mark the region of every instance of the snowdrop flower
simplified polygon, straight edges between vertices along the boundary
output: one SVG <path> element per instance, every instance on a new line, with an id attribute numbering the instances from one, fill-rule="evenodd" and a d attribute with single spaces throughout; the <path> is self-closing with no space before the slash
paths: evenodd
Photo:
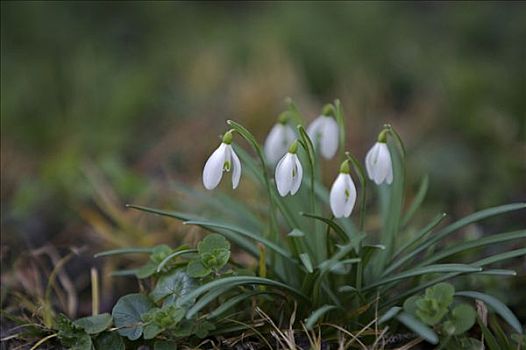
<path id="1" fill-rule="evenodd" d="M 229 173 L 232 169 L 232 183 L 233 189 L 237 188 L 240 180 L 241 172 L 241 164 L 231 145 L 232 141 L 232 136 L 233 130 L 229 130 L 223 137 L 221 145 L 214 151 L 205 164 L 203 172 L 203 184 L 206 189 L 211 190 L 218 186 L 225 171 Z"/>
<path id="2" fill-rule="evenodd" d="M 311 123 L 307 129 L 307 133 L 324 158 L 329 159 L 335 155 L 338 148 L 339 136 L 339 128 L 337 122 L 332 116 L 321 115 Z"/>
<path id="3" fill-rule="evenodd" d="M 387 135 L 388 130 L 383 130 L 378 137 L 378 141 L 370 150 L 367 154 L 365 160 L 366 168 L 369 178 L 379 185 L 383 183 L 391 184 L 393 180 L 393 171 L 391 157 L 389 150 L 386 143 Z"/>
<path id="4" fill-rule="evenodd" d="M 279 119 L 278 123 L 274 125 L 267 137 L 264 146 L 264 151 L 267 158 L 272 165 L 276 164 L 287 152 L 288 149 L 296 137 L 294 130 L 289 126 L 287 124 L 287 120 L 286 116 L 282 115 Z"/>
<path id="5" fill-rule="evenodd" d="M 330 206 L 335 218 L 348 217 L 350 216 L 354 207 L 357 195 L 356 192 L 356 188 L 350 175 L 350 170 L 349 161 L 345 160 L 341 165 L 339 174 L 331 187 L 330 196 Z"/>
<path id="6" fill-rule="evenodd" d="M 296 154 L 297 150 L 297 140 L 290 147 L 287 153 L 278 163 L 275 170 L 275 180 L 279 194 L 283 197 L 289 194 L 294 195 L 298 191 L 302 181 L 303 169 Z"/>

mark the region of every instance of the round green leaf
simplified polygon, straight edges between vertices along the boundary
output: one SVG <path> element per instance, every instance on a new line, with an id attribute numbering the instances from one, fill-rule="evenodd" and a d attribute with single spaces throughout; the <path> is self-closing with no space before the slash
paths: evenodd
<path id="1" fill-rule="evenodd" d="M 447 321 L 449 326 L 452 326 L 450 334 L 454 335 L 458 335 L 462 334 L 470 329 L 474 324 L 476 320 L 476 313 L 473 307 L 467 304 L 460 304 L 454 308 L 451 312 L 451 318 Z"/>
<path id="2" fill-rule="evenodd" d="M 81 318 L 75 321 L 74 320 L 74 324 L 84 329 L 85 332 L 89 334 L 96 334 L 100 333 L 108 328 L 112 323 L 112 316 L 107 313 L 102 314 Z"/>
<path id="3" fill-rule="evenodd" d="M 116 350 L 125 350 L 124 342 L 121 336 L 115 332 L 104 332 L 97 336 L 95 340 L 94 345 L 96 350 L 105 350 L 109 349 Z"/>
<path id="4" fill-rule="evenodd" d="M 196 283 L 184 270 L 178 269 L 167 275 L 160 278 L 150 296 L 155 302 L 159 302 L 161 300 L 167 298 L 164 303 L 169 304 L 175 303 L 178 306 L 182 306 L 178 300 L 192 291 L 196 288 Z"/>
<path id="5" fill-rule="evenodd" d="M 230 250 L 230 243 L 222 235 L 218 234 L 208 234 L 198 245 L 198 250 L 200 255 L 208 253 L 211 253 L 216 250 Z"/>
<path id="6" fill-rule="evenodd" d="M 150 299 L 141 294 L 130 294 L 124 296 L 118 300 L 112 311 L 112 315 L 114 319 L 115 326 L 119 328 L 119 334 L 126 337 L 131 340 L 136 340 L 142 335 L 143 329 L 143 324 L 140 316 L 145 313 L 154 306 Z"/>

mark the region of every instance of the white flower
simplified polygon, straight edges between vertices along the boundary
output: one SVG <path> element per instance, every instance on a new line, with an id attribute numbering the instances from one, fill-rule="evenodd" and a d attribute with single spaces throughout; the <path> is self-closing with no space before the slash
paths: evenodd
<path id="1" fill-rule="evenodd" d="M 240 180 L 241 172 L 241 164 L 230 143 L 232 136 L 227 137 L 228 132 L 223 139 L 223 141 L 219 147 L 214 151 L 205 164 L 203 172 L 203 184 L 206 189 L 211 190 L 215 188 L 220 182 L 224 171 L 228 172 L 232 169 L 232 183 L 233 189 L 237 188 Z"/>
<path id="2" fill-rule="evenodd" d="M 273 127 L 267 137 L 264 146 L 264 151 L 267 158 L 272 165 L 276 164 L 287 152 L 288 149 L 296 137 L 295 133 L 291 127 L 283 123 L 276 123 Z"/>
<path id="3" fill-rule="evenodd" d="M 334 217 L 338 218 L 345 217 L 349 217 L 351 214 L 355 204 L 357 194 L 356 193 L 356 188 L 349 173 L 341 172 L 336 179 L 333 184 L 330 193 L 330 206 L 333 213 Z"/>
<path id="4" fill-rule="evenodd" d="M 303 169 L 296 154 L 297 144 L 295 141 L 289 149 L 289 151 L 278 163 L 275 170 L 275 180 L 279 194 L 283 197 L 289 193 L 293 195 L 298 191 L 302 181 Z"/>
<path id="5" fill-rule="evenodd" d="M 316 147 L 319 147 L 320 153 L 324 158 L 329 159 L 333 157 L 338 149 L 339 135 L 339 128 L 337 122 L 333 117 L 321 115 L 312 122 L 306 131 Z"/>
<path id="6" fill-rule="evenodd" d="M 391 184 L 393 180 L 393 170 L 392 165 L 391 156 L 386 143 L 379 141 L 373 146 L 367 154 L 365 160 L 366 168 L 369 178 L 374 181 L 378 185 L 384 183 Z"/>

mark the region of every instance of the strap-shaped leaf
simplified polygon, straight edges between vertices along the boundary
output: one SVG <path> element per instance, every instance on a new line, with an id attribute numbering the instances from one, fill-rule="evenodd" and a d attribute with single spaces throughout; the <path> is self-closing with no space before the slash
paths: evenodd
<path id="1" fill-rule="evenodd" d="M 437 335 L 433 330 L 423 323 L 411 315 L 405 312 L 401 312 L 395 317 L 408 328 L 430 343 L 434 344 L 438 343 L 439 339 Z"/>
<path id="2" fill-rule="evenodd" d="M 484 219 L 509 212 L 526 208 L 526 203 L 514 203 L 486 209 L 467 216 L 445 227 L 436 234 L 421 243 L 410 253 L 404 256 L 399 260 L 395 262 L 387 269 L 383 273 L 384 276 L 410 260 L 418 254 L 444 238 L 450 234 L 465 226 Z"/>
<path id="3" fill-rule="evenodd" d="M 457 272 L 461 273 L 472 272 L 477 272 L 482 271 L 482 268 L 464 264 L 438 264 L 420 267 L 406 271 L 390 277 L 383 278 L 376 282 L 370 285 L 366 286 L 363 290 L 369 290 L 376 287 L 396 281 L 426 274 L 435 273 L 440 273 Z"/>
<path id="4" fill-rule="evenodd" d="M 338 307 L 333 305 L 325 305 L 321 307 L 312 312 L 310 316 L 306 319 L 306 321 L 305 325 L 307 329 L 311 330 L 318 321 L 323 316 L 330 311 L 338 309 Z"/>
<path id="5" fill-rule="evenodd" d="M 378 323 L 379 324 L 385 323 L 394 317 L 399 314 L 402 309 L 401 307 L 395 306 L 393 307 L 392 307 L 385 313 L 379 318 Z"/>
<path id="6" fill-rule="evenodd" d="M 522 328 L 520 323 L 516 317 L 510 309 L 506 305 L 496 298 L 490 295 L 475 291 L 460 291 L 455 293 L 456 296 L 461 296 L 483 301 L 488 305 L 494 309 L 494 311 L 502 317 L 517 333 L 522 334 Z"/>
<path id="7" fill-rule="evenodd" d="M 109 256 L 117 255 L 130 254 L 148 254 L 152 253 L 153 249 L 154 248 L 118 248 L 120 249 L 115 249 L 101 252 L 94 255 L 95 258 Z"/>
<path id="8" fill-rule="evenodd" d="M 471 249 L 488 245 L 500 243 L 512 240 L 517 240 L 526 238 L 526 230 L 518 230 L 518 231 L 496 234 L 482 238 L 465 242 L 458 244 L 453 244 L 452 247 L 435 252 L 432 256 L 417 265 L 423 266 L 439 261 L 445 258 L 458 253 Z"/>
<path id="9" fill-rule="evenodd" d="M 417 193 L 408 209 L 405 214 L 402 220 L 402 226 L 406 226 L 412 218 L 413 216 L 421 205 L 426 196 L 429 185 L 429 178 L 426 174 L 423 178 L 419 186 Z"/>
<path id="10" fill-rule="evenodd" d="M 305 294 L 298 290 L 283 283 L 265 278 L 248 276 L 234 276 L 232 277 L 227 277 L 215 280 L 205 284 L 199 287 L 181 299 L 181 303 L 183 304 L 190 301 L 211 290 L 228 286 L 231 287 L 242 285 L 265 285 L 271 287 L 288 290 L 290 292 L 294 295 L 308 301 L 310 299 Z"/>

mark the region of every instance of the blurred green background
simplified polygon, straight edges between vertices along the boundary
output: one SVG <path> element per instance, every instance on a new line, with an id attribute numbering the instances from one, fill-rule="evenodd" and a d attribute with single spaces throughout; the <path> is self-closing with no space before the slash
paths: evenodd
<path id="1" fill-rule="evenodd" d="M 225 119 L 236 119 L 252 130 L 261 141 L 285 106 L 284 99 L 290 96 L 309 119 L 316 117 L 324 104 L 340 97 L 347 116 L 350 149 L 362 159 L 384 122 L 390 122 L 399 130 L 409 151 L 409 185 L 413 187 L 424 174 L 430 174 L 429 208 L 462 215 L 484 207 L 526 199 L 526 3 L 512 2 L 141 2 L 1 2 L 1 189 L 2 261 L 13 265 L 20 252 L 53 243 L 55 247 L 88 244 L 90 251 L 122 245 L 152 244 L 142 238 L 137 217 L 130 218 L 121 205 L 130 202 L 160 206 L 174 199 L 174 193 L 166 190 L 168 178 L 200 186 L 200 171 L 219 134 L 225 130 Z M 168 241 L 166 229 L 148 227 L 144 232 L 159 231 L 154 241 Z M 88 274 L 86 267 L 80 263 L 79 274 Z M 524 226 L 525 218 L 514 217 L 514 221 Z"/>

